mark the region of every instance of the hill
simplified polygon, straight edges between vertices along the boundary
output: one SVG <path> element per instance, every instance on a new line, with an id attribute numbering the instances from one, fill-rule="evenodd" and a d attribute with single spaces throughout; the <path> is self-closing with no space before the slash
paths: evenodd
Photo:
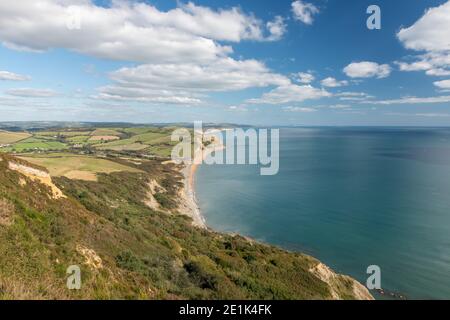
<path id="1" fill-rule="evenodd" d="M 95 171 L 96 179 L 80 179 L 51 175 L 40 155 L 28 155 L 28 160 L 39 159 L 34 164 L 12 155 L 5 153 L 0 155 L 0 261 L 0 299 L 363 299 L 372 297 L 364 287 L 349 277 L 336 274 L 314 258 L 303 254 L 290 252 L 236 235 L 223 234 L 193 226 L 190 218 L 182 214 L 179 194 L 184 185 L 181 167 L 165 162 L 161 159 L 135 159 L 111 156 L 107 160 L 113 168 L 130 168 L 125 170 Z M 68 291 L 66 269 L 72 265 L 80 266 L 82 273 L 82 289 Z"/>

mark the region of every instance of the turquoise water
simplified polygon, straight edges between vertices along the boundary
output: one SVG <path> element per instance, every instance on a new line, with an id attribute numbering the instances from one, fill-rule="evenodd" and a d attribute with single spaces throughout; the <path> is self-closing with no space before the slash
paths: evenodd
<path id="1" fill-rule="evenodd" d="M 382 287 L 387 290 L 403 294 L 412 299 L 450 299 L 450 129 L 378 128 L 298 128 L 281 130 L 280 153 L 280 170 L 277 176 L 259 176 L 259 167 L 229 165 L 201 166 L 197 173 L 196 184 L 198 201 L 209 226 L 217 230 L 238 233 L 292 250 L 305 252 L 318 258 L 338 272 L 348 274 L 365 284 L 367 265 L 377 265 L 381 267 Z"/>

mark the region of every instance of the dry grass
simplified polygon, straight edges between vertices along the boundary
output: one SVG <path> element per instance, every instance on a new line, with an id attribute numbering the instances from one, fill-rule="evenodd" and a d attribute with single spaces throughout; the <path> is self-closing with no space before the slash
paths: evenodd
<path id="1" fill-rule="evenodd" d="M 127 171 L 128 172 L 141 172 L 140 170 L 111 161 L 104 159 L 92 157 L 63 154 L 49 154 L 44 156 L 22 157 L 20 158 L 33 164 L 42 166 L 48 169 L 51 176 L 56 177 L 64 176 L 70 179 L 73 179 L 89 181 L 97 181 L 97 173 L 105 173 L 109 174 L 115 172 Z"/>
<path id="2" fill-rule="evenodd" d="M 28 138 L 31 137 L 31 134 L 23 132 L 11 132 L 0 130 L 0 144 L 11 144 Z"/>
<path id="3" fill-rule="evenodd" d="M 0 199 L 0 225 L 7 226 L 11 225 L 13 221 L 14 209 L 14 205 L 7 200 L 5 199 Z"/>

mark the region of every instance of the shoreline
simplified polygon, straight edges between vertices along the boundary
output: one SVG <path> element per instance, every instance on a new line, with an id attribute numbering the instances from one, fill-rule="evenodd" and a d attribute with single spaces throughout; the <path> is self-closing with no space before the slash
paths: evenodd
<path id="1" fill-rule="evenodd" d="M 199 167 L 208 156 L 214 152 L 220 151 L 225 149 L 225 147 L 220 139 L 213 141 L 212 144 L 199 151 L 199 153 L 194 159 L 191 164 L 185 164 L 181 172 L 184 176 L 183 181 L 183 187 L 180 193 L 181 200 L 181 209 L 184 209 L 182 213 L 189 216 L 193 219 L 193 225 L 200 228 L 208 229 L 205 218 L 202 214 L 196 198 L 195 187 L 195 175 Z M 225 130 L 217 130 L 219 133 Z"/>
<path id="2" fill-rule="evenodd" d="M 181 203 L 180 205 L 181 213 L 190 217 L 193 219 L 193 225 L 200 228 L 207 229 L 206 221 L 202 214 L 198 205 L 193 185 L 193 181 L 196 168 L 191 164 L 185 165 L 181 171 L 184 177 L 183 180 L 183 187 L 180 191 Z"/>
<path id="3" fill-rule="evenodd" d="M 196 198 L 195 189 L 195 175 L 199 166 L 211 153 L 223 150 L 225 147 L 221 141 L 216 141 L 205 149 L 201 149 L 201 162 L 198 157 L 190 164 L 185 164 L 181 170 L 183 177 L 183 187 L 180 191 L 180 198 L 182 199 L 180 205 L 181 213 L 191 217 L 193 226 L 207 230 L 210 229 L 207 225 L 205 217 L 202 214 Z M 340 296 L 340 292 L 333 287 L 338 278 L 346 279 L 352 283 L 352 291 L 357 300 L 375 300 L 375 299 L 366 287 L 354 278 L 347 275 L 339 274 L 323 263 L 310 255 L 311 259 L 317 260 L 317 264 L 308 271 L 330 286 L 331 299 L 336 300 L 344 299 Z M 251 241 L 255 241 L 253 239 L 246 237 L 245 238 Z M 271 246 L 273 244 L 265 244 Z"/>

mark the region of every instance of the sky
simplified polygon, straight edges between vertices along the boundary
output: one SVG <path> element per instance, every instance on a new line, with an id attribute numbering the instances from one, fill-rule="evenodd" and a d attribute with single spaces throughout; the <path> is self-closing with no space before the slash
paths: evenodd
<path id="1" fill-rule="evenodd" d="M 2 0 L 0 6 L 0 121 L 92 121 L 144 123 L 197 121 L 259 125 L 416 126 L 450 126 L 450 0 L 411 1 L 407 0 L 280 0 L 238 1 L 230 0 L 162 1 L 26 0 L 22 1 Z M 374 14 L 366 12 L 371 5 L 377 5 L 380 10 L 380 29 L 369 29 L 366 22 Z"/>

